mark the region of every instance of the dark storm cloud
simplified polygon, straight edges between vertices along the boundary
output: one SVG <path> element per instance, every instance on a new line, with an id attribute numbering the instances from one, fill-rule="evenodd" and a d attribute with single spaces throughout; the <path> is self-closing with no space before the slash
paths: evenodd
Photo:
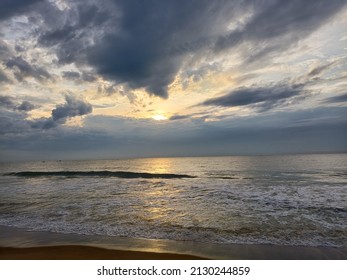
<path id="1" fill-rule="evenodd" d="M 65 42 L 69 41 L 75 37 L 76 36 L 75 31 L 78 28 L 70 26 L 69 26 L 65 26 L 60 29 L 58 29 L 48 32 L 45 33 L 40 36 L 39 41 L 42 45 L 49 47 Z"/>
<path id="2" fill-rule="evenodd" d="M 237 106 L 251 106 L 256 108 L 261 111 L 265 111 L 277 106 L 281 105 L 289 100 L 293 100 L 293 98 L 297 98 L 304 93 L 303 85 L 291 85 L 279 84 L 271 87 L 249 88 L 240 88 L 233 91 L 225 95 L 218 97 L 209 99 L 198 105 L 209 106 L 236 107 Z"/>
<path id="3" fill-rule="evenodd" d="M 50 118 L 44 118 L 36 120 L 31 123 L 31 128 L 42 129 L 49 129 L 65 123 L 68 119 L 77 116 L 82 116 L 91 113 L 93 109 L 92 105 L 82 100 L 80 100 L 71 95 L 65 95 L 65 104 L 59 105 L 54 109 L 52 110 Z"/>
<path id="4" fill-rule="evenodd" d="M 223 14 L 223 8 L 221 2 L 207 1 L 191 1 L 187 2 L 177 1 L 115 1 L 115 6 L 121 13 L 118 26 L 119 30 L 115 32 L 107 32 L 99 44 L 91 48 L 87 55 L 88 62 L 93 65 L 99 74 L 111 80 L 125 83 L 131 88 L 144 88 L 150 93 L 164 98 L 168 97 L 168 85 L 172 82 L 180 67 L 185 55 L 197 48 L 201 47 L 198 42 L 203 42 L 206 35 L 211 35 L 214 29 L 211 19 L 216 23 L 221 23 L 220 19 L 212 17 L 218 14 Z M 231 11 L 232 3 L 224 2 L 225 11 Z"/>
<path id="5" fill-rule="evenodd" d="M 109 19 L 112 18 L 111 13 L 104 8 L 106 2 L 101 4 L 99 2 L 94 4 L 89 1 L 77 1 L 70 1 L 71 9 L 61 11 L 52 5 L 47 5 L 42 7 L 41 14 L 47 26 L 45 31 L 39 33 L 38 43 L 46 47 L 55 48 L 55 49 L 59 64 L 71 64 L 69 63 L 83 64 L 87 63 L 86 58 L 85 59 L 87 49 L 92 43 L 94 37 L 102 36 L 104 30 L 103 23 Z"/>
<path id="6" fill-rule="evenodd" d="M 48 71 L 41 67 L 29 64 L 27 61 L 22 58 L 23 57 L 17 56 L 19 57 L 12 58 L 7 61 L 6 64 L 7 67 L 14 70 L 14 74 L 17 80 L 20 81 L 27 77 L 32 77 L 40 81 L 42 81 L 45 79 L 50 79 L 52 78 Z"/>
<path id="7" fill-rule="evenodd" d="M 42 2 L 44 0 L 1 0 L 0 3 L 0 21 L 8 18 L 15 15 L 19 15 L 26 12 L 34 3 Z"/>
<path id="8" fill-rule="evenodd" d="M 23 102 L 19 104 L 15 102 L 13 97 L 9 96 L 0 96 L 0 107 L 5 108 L 10 110 L 25 111 L 25 112 L 30 111 L 36 108 L 36 106 L 28 101 L 23 101 Z"/>
<path id="9" fill-rule="evenodd" d="M 343 7 L 347 1 L 343 0 L 294 0 L 290 1 L 276 0 L 259 1 L 253 0 L 242 1 L 202 0 L 181 1 L 171 0 L 163 1 L 109 0 L 100 2 L 99 1 L 69 1 L 71 9 L 61 11 L 52 7 L 41 12 L 46 24 L 44 31 L 40 31 L 38 41 L 41 45 L 55 49 L 60 64 L 87 65 L 93 67 L 97 74 L 117 84 L 123 83 L 131 89 L 144 88 L 148 93 L 165 98 L 168 98 L 168 88 L 183 65 L 188 55 L 197 55 L 206 52 L 220 52 L 245 43 L 243 50 L 245 63 L 251 62 L 274 52 L 278 53 L 312 33 Z M 249 13 L 249 19 L 242 25 L 237 26 L 231 31 L 227 31 L 231 23 L 238 24 L 238 18 Z"/>
<path id="10" fill-rule="evenodd" d="M 87 64 L 95 69 L 96 73 L 116 83 L 123 83 L 131 89 L 144 88 L 150 93 L 164 98 L 168 96 L 167 89 L 180 68 L 184 57 L 190 52 L 204 48 L 207 38 L 213 36 L 215 31 L 226 26 L 225 17 L 238 13 L 240 1 L 231 2 L 209 1 L 191 1 L 187 2 L 175 1 L 142 1 L 104 1 L 95 6 L 92 1 L 85 2 L 79 1 L 70 2 L 72 7 L 68 12 L 55 11 L 63 18 L 68 20 L 57 22 L 52 26 L 52 17 L 56 17 L 51 10 L 52 16 L 43 16 L 49 24 L 49 29 L 41 33 L 38 40 L 41 45 L 54 48 L 60 64 L 75 62 L 78 65 Z"/>

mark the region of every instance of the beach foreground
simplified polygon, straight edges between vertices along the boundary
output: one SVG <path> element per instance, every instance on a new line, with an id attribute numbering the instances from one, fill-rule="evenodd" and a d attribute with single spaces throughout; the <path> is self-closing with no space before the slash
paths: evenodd
<path id="1" fill-rule="evenodd" d="M 227 244 L 219 244 L 195 242 L 127 238 L 85 235 L 51 233 L 47 232 L 34 232 L 16 228 L 0 226 L 0 259 L 6 260 L 33 260 L 37 259 L 48 260 L 98 260 L 115 259 L 120 260 L 124 259 L 129 260 L 177 260 L 210 259 L 279 260 L 298 260 L 311 259 L 332 260 L 347 260 L 347 248 L 300 246 Z"/>
<path id="2" fill-rule="evenodd" d="M 100 248 L 88 246 L 74 245 L 63 245 L 61 246 L 38 247 L 22 248 L 0 247 L 0 259 L 3 260 L 203 260 L 207 258 L 192 255 L 168 253 L 161 253 L 134 251 L 129 251 L 109 249 Z M 232 257 L 222 259 L 237 259 L 260 260 L 347 260 L 347 249 L 327 248 L 301 247 L 272 246 L 250 245 L 236 245 L 230 247 L 235 249 L 229 253 Z"/>
<path id="3" fill-rule="evenodd" d="M 65 246 L 35 247 L 29 248 L 22 248 L 0 247 L 0 259 L 5 260 L 198 260 L 203 258 L 195 256 L 179 254 L 165 253 L 140 252 L 136 251 L 113 250 L 88 246 L 72 245 L 67 245 Z"/>

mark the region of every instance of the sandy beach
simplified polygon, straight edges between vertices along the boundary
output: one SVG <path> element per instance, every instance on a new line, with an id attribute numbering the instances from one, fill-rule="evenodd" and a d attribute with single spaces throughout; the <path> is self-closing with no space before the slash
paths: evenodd
<path id="1" fill-rule="evenodd" d="M 347 248 L 327 247 L 295 246 L 267 245 L 219 244 L 191 242 L 127 238 L 54 233 L 44 232 L 34 232 L 16 228 L 0 226 L 0 259 L 5 260 L 36 260 L 40 259 L 45 260 L 115 260 L 171 260 L 216 259 L 273 260 L 308 260 L 312 259 L 331 260 L 347 260 Z"/>
<path id="2" fill-rule="evenodd" d="M 0 259 L 3 260 L 198 260 L 203 258 L 187 255 L 180 254 L 160 253 L 142 252 L 106 249 L 88 246 L 72 245 L 65 246 L 38 247 L 28 248 L 22 248 L 0 247 Z"/>
<path id="3" fill-rule="evenodd" d="M 60 246 L 38 247 L 22 248 L 0 247 L 0 259 L 3 260 L 200 260 L 209 259 L 192 255 L 167 253 L 161 253 L 134 251 L 129 251 L 109 249 L 88 246 L 74 245 L 64 245 Z M 234 259 L 279 260 L 304 260 L 308 259 L 347 260 L 347 249 L 325 248 L 297 247 L 274 246 L 242 245 L 234 245 Z"/>

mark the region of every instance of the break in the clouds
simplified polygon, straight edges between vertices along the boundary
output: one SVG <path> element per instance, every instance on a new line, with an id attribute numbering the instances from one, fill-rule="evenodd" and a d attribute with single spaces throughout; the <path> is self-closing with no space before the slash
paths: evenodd
<path id="1" fill-rule="evenodd" d="M 347 124 L 346 112 L 347 34 L 346 30 L 347 0 L 229 0 L 165 0 L 161 1 L 117 0 L 6 0 L 0 2 L 0 143 L 1 153 L 8 156 L 15 155 L 19 160 L 22 146 L 26 155 L 45 147 L 47 154 L 59 149 L 59 157 L 63 158 L 63 150 L 80 151 L 86 156 L 97 157 L 98 151 L 107 156 L 155 156 L 269 153 L 282 152 L 347 151 L 346 134 L 342 132 Z M 26 145 L 36 140 L 37 145 Z M 69 92 L 62 97 L 62 92 Z"/>

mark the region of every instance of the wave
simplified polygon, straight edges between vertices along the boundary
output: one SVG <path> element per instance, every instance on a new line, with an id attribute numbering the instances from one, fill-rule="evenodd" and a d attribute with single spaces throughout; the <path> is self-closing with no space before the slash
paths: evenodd
<path id="1" fill-rule="evenodd" d="M 210 179 L 219 179 L 228 180 L 232 180 L 241 179 L 237 177 L 227 176 L 217 176 L 215 177 L 207 177 Z"/>
<path id="2" fill-rule="evenodd" d="M 130 179 L 133 178 L 160 179 L 169 179 L 192 178 L 196 178 L 196 176 L 192 176 L 183 174 L 176 174 L 144 173 L 133 172 L 117 171 L 24 171 L 22 172 L 17 172 L 7 173 L 3 175 L 6 176 L 31 177 L 49 177 L 53 176 L 68 177 L 113 177 Z"/>

